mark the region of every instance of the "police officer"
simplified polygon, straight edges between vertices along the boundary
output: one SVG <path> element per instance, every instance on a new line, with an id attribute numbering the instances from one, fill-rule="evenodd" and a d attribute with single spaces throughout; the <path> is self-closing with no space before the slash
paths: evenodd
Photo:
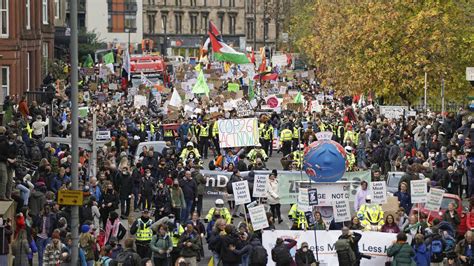
<path id="1" fill-rule="evenodd" d="M 264 150 L 262 149 L 260 143 L 259 143 L 248 153 L 247 157 L 252 164 L 255 164 L 257 158 L 261 158 L 262 160 L 266 161 L 268 157 Z"/>
<path id="2" fill-rule="evenodd" d="M 151 226 L 153 222 L 150 217 L 149 211 L 148 209 L 144 209 L 141 216 L 133 223 L 130 229 L 130 233 L 136 236 L 136 245 L 137 253 L 143 258 L 151 256 L 151 251 L 149 247 L 151 239 L 152 239 L 153 233 Z"/>
<path id="3" fill-rule="evenodd" d="M 289 128 L 289 126 L 286 126 L 285 129 L 282 130 L 280 134 L 280 138 L 281 144 L 282 145 L 281 150 L 283 154 L 283 156 L 290 154 L 291 150 L 291 145 L 292 141 L 293 133 Z"/>
<path id="4" fill-rule="evenodd" d="M 207 159 L 208 155 L 209 140 L 210 132 L 210 127 L 207 121 L 204 121 L 199 127 L 199 151 L 202 155 L 204 159 Z"/>
<path id="5" fill-rule="evenodd" d="M 180 249 L 178 248 L 178 244 L 181 236 L 184 232 L 184 229 L 179 222 L 176 222 L 174 214 L 170 214 L 168 217 L 168 223 L 167 221 L 169 236 L 171 239 L 173 247 L 173 249 L 171 253 L 172 260 L 172 264 L 170 265 L 174 265 L 176 261 L 180 254 Z"/>
<path id="6" fill-rule="evenodd" d="M 221 218 L 225 219 L 227 224 L 231 224 L 232 222 L 232 216 L 228 209 L 225 207 L 224 206 L 224 201 L 221 199 L 217 199 L 215 202 L 215 207 L 211 208 L 205 218 L 206 222 L 208 222 L 212 220 L 215 215 L 219 215 Z"/>
<path id="7" fill-rule="evenodd" d="M 362 226 L 364 227 L 364 231 L 380 231 L 384 223 L 384 213 L 380 205 L 371 203 L 371 195 L 366 195 L 366 203 L 361 206 L 357 214 Z"/>
<path id="8" fill-rule="evenodd" d="M 296 165 L 297 169 L 292 168 L 294 169 L 293 170 L 301 169 L 303 162 L 304 154 L 304 150 L 303 152 L 304 145 L 302 144 L 299 145 L 299 150 L 294 150 L 296 151 L 292 152 L 293 161 L 293 165 Z"/>
<path id="9" fill-rule="evenodd" d="M 294 128 L 293 126 L 292 137 L 292 149 L 293 151 L 297 151 L 300 143 L 300 136 L 301 132 L 300 132 L 302 127 L 301 123 L 295 123 Z"/>
<path id="10" fill-rule="evenodd" d="M 198 159 L 200 158 L 200 154 L 198 150 L 199 149 L 194 148 L 194 144 L 192 142 L 188 142 L 186 145 L 186 148 L 182 150 L 180 157 L 183 161 L 187 161 L 189 159 L 193 159 L 197 158 Z"/>
<path id="11" fill-rule="evenodd" d="M 345 147 L 346 155 L 346 163 L 347 161 L 346 171 L 353 171 L 355 166 L 355 156 L 353 152 L 353 148 L 349 145 Z"/>
<path id="12" fill-rule="evenodd" d="M 290 209 L 288 216 L 291 221 L 293 221 L 293 226 L 292 224 L 291 230 L 305 230 L 308 228 L 308 224 L 304 211 L 298 208 L 298 204 L 293 204 L 291 208 Z"/>
<path id="13" fill-rule="evenodd" d="M 263 130 L 263 148 L 266 153 L 270 158 L 272 154 L 273 139 L 274 131 L 274 130 L 273 126 L 268 122 L 267 122 Z"/>
<path id="14" fill-rule="evenodd" d="M 214 120 L 212 124 L 211 135 L 212 140 L 215 148 L 215 154 L 213 155 L 218 156 L 220 153 L 219 136 L 218 124 L 217 120 Z"/>

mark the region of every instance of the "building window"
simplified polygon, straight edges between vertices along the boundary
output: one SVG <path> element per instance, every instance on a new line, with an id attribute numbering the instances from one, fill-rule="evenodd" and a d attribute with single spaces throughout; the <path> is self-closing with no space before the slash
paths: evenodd
<path id="1" fill-rule="evenodd" d="M 162 18 L 162 23 L 163 33 L 165 33 L 166 35 L 167 31 L 167 16 L 163 15 Z"/>
<path id="2" fill-rule="evenodd" d="M 60 2 L 59 0 L 55 0 L 55 19 L 60 19 Z"/>
<path id="3" fill-rule="evenodd" d="M 44 68 L 44 74 L 48 73 L 48 69 L 49 51 L 49 44 L 46 42 L 45 41 L 42 45 L 42 53 Z"/>
<path id="4" fill-rule="evenodd" d="M 203 6 L 206 7 L 207 5 L 207 0 L 203 0 Z"/>
<path id="5" fill-rule="evenodd" d="M 108 6 L 108 32 L 125 32 L 126 29 L 130 32 L 136 32 L 137 7 L 136 0 L 107 0 Z"/>
<path id="6" fill-rule="evenodd" d="M 2 99 L 10 94 L 10 71 L 9 66 L 2 66 L 1 70 L 2 86 L 2 91 L 3 95 Z"/>
<path id="7" fill-rule="evenodd" d="M 253 39 L 254 37 L 254 21 L 252 20 L 248 20 L 247 23 L 247 39 Z"/>
<path id="8" fill-rule="evenodd" d="M 191 34 L 198 34 L 197 14 L 191 14 L 190 17 L 190 26 Z"/>
<path id="9" fill-rule="evenodd" d="M 224 16 L 223 14 L 219 14 L 218 21 L 219 19 L 219 30 L 221 33 L 222 35 L 223 33 Z"/>
<path id="10" fill-rule="evenodd" d="M 148 28 L 149 26 L 148 32 L 152 34 L 156 33 L 155 32 L 155 16 L 154 14 L 150 14 L 149 16 L 148 14 Z"/>
<path id="11" fill-rule="evenodd" d="M 193 7 L 197 6 L 196 1 L 198 0 L 190 0 L 190 5 Z"/>
<path id="12" fill-rule="evenodd" d="M 202 14 L 201 19 L 201 28 L 202 34 L 206 34 L 207 33 L 208 21 L 208 14 Z"/>
<path id="13" fill-rule="evenodd" d="M 182 32 L 182 14 L 178 13 L 179 14 L 175 14 L 175 28 L 176 34 L 181 34 Z"/>
<path id="14" fill-rule="evenodd" d="M 219 0 L 220 7 L 224 6 L 223 5 L 223 0 Z"/>
<path id="15" fill-rule="evenodd" d="M 182 5 L 182 1 L 180 0 L 175 0 L 175 5 L 177 6 L 181 6 Z"/>
<path id="16" fill-rule="evenodd" d="M 235 7 L 235 0 L 229 0 L 229 7 Z"/>
<path id="17" fill-rule="evenodd" d="M 264 23 L 264 38 L 267 39 L 268 39 L 269 29 L 269 25 L 267 20 L 265 20 Z"/>
<path id="18" fill-rule="evenodd" d="M 229 16 L 229 34 L 233 35 L 234 33 L 235 35 L 235 27 L 236 17 L 232 15 L 233 16 Z"/>
<path id="19" fill-rule="evenodd" d="M 154 5 L 155 4 L 155 0 L 150 0 L 148 1 L 149 5 Z"/>
<path id="20" fill-rule="evenodd" d="M 0 24 L 1 22 L 0 29 L 1 27 L 0 37 L 5 38 L 7 38 L 9 34 L 9 0 L 0 0 Z"/>
<path id="21" fill-rule="evenodd" d="M 29 30 L 31 29 L 31 0 L 25 0 L 26 16 L 26 29 Z"/>
<path id="22" fill-rule="evenodd" d="M 48 20 L 48 0 L 42 0 L 42 20 L 43 24 L 47 24 L 49 23 Z"/>
<path id="23" fill-rule="evenodd" d="M 27 59 L 26 65 L 27 81 L 27 91 L 30 91 L 30 73 L 31 75 L 30 70 L 30 59 L 31 53 L 29 52 L 27 52 L 26 61 Z"/>

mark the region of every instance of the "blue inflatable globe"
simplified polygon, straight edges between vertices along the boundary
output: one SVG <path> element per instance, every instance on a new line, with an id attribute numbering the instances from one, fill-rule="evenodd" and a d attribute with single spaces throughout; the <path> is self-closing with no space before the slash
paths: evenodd
<path id="1" fill-rule="evenodd" d="M 312 181 L 317 182 L 335 182 L 341 179 L 345 172 L 346 166 L 346 153 L 343 147 L 337 142 L 330 140 L 315 141 L 308 147 L 305 150 L 303 169 Z"/>

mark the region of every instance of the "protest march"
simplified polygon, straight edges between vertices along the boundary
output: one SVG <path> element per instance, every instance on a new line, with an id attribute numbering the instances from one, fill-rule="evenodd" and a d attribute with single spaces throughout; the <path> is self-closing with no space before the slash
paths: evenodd
<path id="1" fill-rule="evenodd" d="M 322 81 L 318 65 L 310 64 L 297 69 L 293 52 L 278 51 L 266 59 L 265 49 L 240 52 L 228 45 L 214 23 L 209 21 L 206 44 L 200 43 L 200 54 L 196 61 L 171 62 L 170 58 L 151 51 L 131 52 L 124 47 L 111 49 L 100 58 L 87 57 L 78 67 L 78 86 L 71 84 L 72 62 L 64 64 L 64 80 L 48 72 L 42 81 L 47 97 L 5 96 L 3 124 L 0 128 L 0 200 L 10 212 L 0 215 L 0 265 L 96 265 L 187 265 L 232 266 L 243 265 L 474 265 L 474 115 L 468 106 L 444 112 L 416 108 L 403 102 L 383 101 L 374 93 L 346 93 Z M 79 152 L 74 154 L 72 136 L 76 126 L 79 134 Z M 78 111 L 77 124 L 73 123 L 73 95 L 77 95 Z M 79 256 L 75 262 L 71 256 L 76 248 Z M 76 179 L 79 189 L 72 189 Z M 79 227 L 71 226 L 77 218 Z"/>

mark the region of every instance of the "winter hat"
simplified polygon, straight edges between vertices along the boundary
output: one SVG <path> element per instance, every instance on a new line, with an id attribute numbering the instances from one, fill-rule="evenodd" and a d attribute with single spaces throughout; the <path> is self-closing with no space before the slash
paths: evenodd
<path id="1" fill-rule="evenodd" d="M 165 183 L 166 185 L 171 186 L 173 185 L 173 180 L 172 179 L 168 177 L 168 178 L 165 179 Z"/>
<path id="2" fill-rule="evenodd" d="M 81 227 L 81 231 L 82 233 L 86 233 L 89 232 L 90 228 L 90 226 L 86 224 L 83 224 Z"/>

